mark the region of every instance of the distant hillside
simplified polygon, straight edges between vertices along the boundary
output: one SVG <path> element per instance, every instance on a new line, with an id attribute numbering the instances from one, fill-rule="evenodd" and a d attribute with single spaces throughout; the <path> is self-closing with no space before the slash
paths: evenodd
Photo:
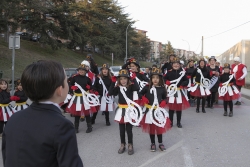
<path id="1" fill-rule="evenodd" d="M 57 50 L 53 50 L 48 46 L 46 46 L 42 48 L 39 43 L 29 41 L 21 40 L 21 49 L 16 50 L 15 63 L 15 79 L 20 78 L 22 72 L 27 65 L 35 61 L 43 59 L 52 60 L 58 61 L 62 63 L 65 68 L 76 67 L 78 67 L 81 62 L 86 58 L 87 52 L 82 53 L 70 50 L 65 48 Z M 0 40 L 0 71 L 3 71 L 3 78 L 9 79 L 11 78 L 12 56 L 12 51 L 8 49 L 8 44 Z M 112 64 L 111 59 L 111 55 L 108 59 L 108 57 L 104 57 L 97 54 L 92 54 L 94 55 L 94 59 L 98 65 L 99 66 L 101 66 L 101 64 L 106 63 Z M 119 60 L 115 59 L 114 61 L 114 65 L 121 65 L 123 64 L 123 60 Z M 141 66 L 150 66 L 151 64 L 152 63 L 145 62 L 141 62 Z"/>

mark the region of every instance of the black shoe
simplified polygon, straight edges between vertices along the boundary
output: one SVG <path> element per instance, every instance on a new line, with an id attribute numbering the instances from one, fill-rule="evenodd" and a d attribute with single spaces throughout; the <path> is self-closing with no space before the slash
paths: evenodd
<path id="1" fill-rule="evenodd" d="M 105 111 L 102 111 L 102 115 L 105 115 Z"/>
<path id="2" fill-rule="evenodd" d="M 224 111 L 224 116 L 227 116 L 227 111 Z"/>
<path id="3" fill-rule="evenodd" d="M 79 133 L 79 130 L 77 129 L 75 129 L 75 133 Z"/>
<path id="4" fill-rule="evenodd" d="M 107 121 L 106 124 L 106 126 L 110 126 L 111 125 L 109 121 Z"/>
<path id="5" fill-rule="evenodd" d="M 170 126 L 173 127 L 173 122 L 171 122 Z"/>
<path id="6" fill-rule="evenodd" d="M 85 117 L 83 115 L 80 119 L 81 122 L 84 122 L 85 121 Z"/>
<path id="7" fill-rule="evenodd" d="M 202 112 L 205 113 L 206 113 L 205 109 L 202 109 Z"/>
<path id="8" fill-rule="evenodd" d="M 87 127 L 86 133 L 88 133 L 92 132 L 92 126 L 90 122 L 89 124 L 88 122 Z"/>
<path id="9" fill-rule="evenodd" d="M 241 105 L 241 101 L 240 103 L 239 101 L 237 105 Z"/>
<path id="10" fill-rule="evenodd" d="M 235 105 L 238 105 L 239 101 L 236 101 Z"/>
<path id="11" fill-rule="evenodd" d="M 230 111 L 229 116 L 230 117 L 234 116 L 233 115 L 233 111 Z"/>
<path id="12" fill-rule="evenodd" d="M 128 144 L 128 154 L 130 155 L 134 154 L 133 144 Z"/>
<path id="13" fill-rule="evenodd" d="M 163 144 L 159 144 L 159 147 L 161 151 L 166 151 L 166 149 L 164 145 Z"/>
<path id="14" fill-rule="evenodd" d="M 95 124 L 95 120 L 91 120 L 92 125 Z"/>
<path id="15" fill-rule="evenodd" d="M 177 123 L 177 127 L 179 128 L 183 128 L 182 127 L 181 123 Z"/>
<path id="16" fill-rule="evenodd" d="M 155 144 L 151 144 L 151 150 L 150 148 L 151 152 L 155 152 L 156 150 L 156 145 Z"/>
<path id="17" fill-rule="evenodd" d="M 121 154 L 125 152 L 126 148 L 125 149 L 125 144 L 121 144 L 121 146 L 119 150 L 118 149 L 118 154 Z"/>
<path id="18" fill-rule="evenodd" d="M 210 108 L 213 109 L 215 107 L 211 106 Z"/>
<path id="19" fill-rule="evenodd" d="M 210 108 L 212 106 L 208 105 L 207 104 L 206 108 Z"/>
<path id="20" fill-rule="evenodd" d="M 199 113 L 200 112 L 199 109 L 196 109 L 196 113 Z"/>

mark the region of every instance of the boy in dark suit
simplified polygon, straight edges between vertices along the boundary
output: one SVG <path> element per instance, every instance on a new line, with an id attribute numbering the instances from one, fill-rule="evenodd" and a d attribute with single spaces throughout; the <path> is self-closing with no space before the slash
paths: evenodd
<path id="1" fill-rule="evenodd" d="M 5 167 L 79 167 L 83 167 L 83 165 L 80 157 L 79 157 L 75 132 L 74 125 L 61 114 L 61 113 L 59 104 L 64 101 L 67 95 L 68 91 L 67 78 L 63 66 L 59 63 L 52 61 L 41 60 L 26 67 L 21 78 L 21 83 L 26 94 L 33 102 L 27 109 L 18 112 L 13 115 L 6 125 L 3 135 L 2 142 L 2 148 L 3 162 Z"/>

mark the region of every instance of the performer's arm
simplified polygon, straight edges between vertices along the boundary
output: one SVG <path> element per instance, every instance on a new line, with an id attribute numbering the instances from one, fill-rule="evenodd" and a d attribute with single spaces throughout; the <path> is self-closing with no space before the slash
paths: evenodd
<path id="1" fill-rule="evenodd" d="M 245 66 L 242 70 L 243 74 L 239 79 L 240 80 L 244 79 L 246 77 L 247 73 L 247 68 Z"/>

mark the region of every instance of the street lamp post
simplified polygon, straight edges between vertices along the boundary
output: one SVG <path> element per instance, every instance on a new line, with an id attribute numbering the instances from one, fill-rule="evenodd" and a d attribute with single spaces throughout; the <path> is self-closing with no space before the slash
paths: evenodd
<path id="1" fill-rule="evenodd" d="M 134 22 L 132 22 L 129 24 L 128 25 L 126 29 L 126 56 L 124 61 L 125 61 L 126 64 L 127 56 L 127 46 L 128 48 L 127 44 L 128 46 L 127 41 L 127 33 L 128 27 Z M 137 21 L 139 20 L 135 20 L 135 22 Z"/>
<path id="2" fill-rule="evenodd" d="M 189 53 L 190 51 L 190 46 L 189 42 L 183 39 L 182 40 L 188 43 L 189 49 Z M 190 52 L 189 54 L 188 52 L 188 58 L 189 56 Z"/>

